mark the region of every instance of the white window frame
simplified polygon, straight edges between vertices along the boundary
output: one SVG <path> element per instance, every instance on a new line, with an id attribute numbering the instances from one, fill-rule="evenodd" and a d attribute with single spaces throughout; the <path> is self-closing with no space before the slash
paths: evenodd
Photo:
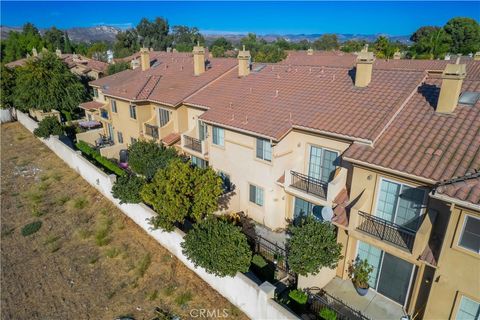
<path id="1" fill-rule="evenodd" d="M 99 98 L 98 88 L 97 90 L 97 88 L 93 88 L 93 93 L 95 98 Z"/>
<path id="2" fill-rule="evenodd" d="M 225 129 L 221 127 L 217 126 L 212 126 L 212 144 L 217 146 L 224 147 L 225 143 Z M 220 133 L 220 132 L 224 133 L 221 135 L 221 141 L 219 140 L 220 136 L 218 133 Z M 217 134 L 217 136 L 216 137 L 215 132 L 216 130 Z M 215 141 L 215 136 L 217 139 L 216 143 Z"/>
<path id="3" fill-rule="evenodd" d="M 158 108 L 158 121 L 159 127 L 163 127 L 164 126 L 170 122 L 171 111 L 167 109 L 162 108 Z M 167 115 L 168 119 L 166 122 L 162 123 L 162 113 Z M 163 120 L 165 120 L 164 118 Z"/>
<path id="4" fill-rule="evenodd" d="M 325 155 L 325 151 L 336 153 L 337 157 L 338 160 L 341 154 L 342 153 L 338 150 L 327 148 L 326 147 L 314 144 L 307 144 L 308 162 L 305 169 L 306 174 L 310 175 L 310 165 L 311 161 L 312 147 L 317 148 L 322 150 L 321 158 L 322 166 L 322 171 L 323 169 L 323 163 Z M 340 166 L 335 164 L 335 168 L 334 173 L 334 175 L 336 171 Z M 331 177 L 333 178 L 329 181 L 327 183 L 331 182 L 335 177 Z"/>
<path id="5" fill-rule="evenodd" d="M 379 194 L 381 190 L 381 187 L 382 181 L 385 181 L 402 185 L 412 188 L 424 190 L 424 196 L 422 202 L 422 207 L 419 214 L 419 217 L 423 215 L 425 213 L 426 207 L 426 202 L 428 195 L 428 193 L 426 189 L 391 179 L 383 177 L 380 177 L 375 196 L 375 201 L 373 210 L 372 214 L 376 217 L 379 217 L 375 214 L 377 213 L 377 209 L 379 198 Z M 395 209 L 394 221 L 392 222 L 396 224 L 395 220 L 397 216 L 398 210 L 399 201 L 397 201 Z M 414 231 L 419 231 L 417 230 L 419 229 L 415 230 L 411 230 Z M 420 227 L 420 225 L 419 224 L 418 228 Z M 409 227 L 404 227 L 407 228 Z"/>
<path id="6" fill-rule="evenodd" d="M 255 137 L 255 158 L 263 161 L 271 163 L 272 162 L 273 154 L 273 148 L 271 140 L 266 139 L 261 137 Z M 263 146 L 266 142 L 269 146 L 270 144 L 270 159 L 266 159 L 265 156 L 265 150 Z M 260 141 L 262 141 L 262 157 L 259 157 L 257 153 L 259 140 Z"/>
<path id="7" fill-rule="evenodd" d="M 112 112 L 114 113 L 118 113 L 117 109 L 116 100 L 112 99 L 110 100 L 111 108 Z"/>
<path id="8" fill-rule="evenodd" d="M 470 252 L 477 253 L 475 254 L 480 254 L 480 251 L 476 252 L 473 250 L 469 248 L 467 248 L 461 245 L 460 242 L 462 238 L 462 236 L 465 230 L 467 219 L 469 217 L 478 220 L 480 220 L 480 218 L 477 217 L 466 213 L 463 219 L 462 229 L 458 238 L 457 245 L 460 248 L 464 250 L 468 250 Z"/>
<path id="9" fill-rule="evenodd" d="M 130 104 L 129 107 L 130 118 L 134 120 L 137 120 L 137 106 L 133 104 Z M 135 117 L 132 117 L 132 113 L 134 116 Z M 132 112 L 133 109 L 133 113 Z"/>
<path id="10" fill-rule="evenodd" d="M 265 203 L 265 192 L 264 188 L 252 183 L 249 183 L 248 185 L 249 191 L 248 189 L 249 198 L 249 202 L 254 204 L 260 207 L 264 207 Z M 257 197 L 258 189 L 261 189 L 262 191 L 262 204 L 257 203 Z M 250 190 L 251 186 L 255 187 L 255 199 L 253 202 L 250 198 Z"/>
<path id="11" fill-rule="evenodd" d="M 480 304 L 480 302 L 476 301 L 476 300 L 469 297 L 465 295 L 460 293 L 460 295 L 459 293 L 460 299 L 458 301 L 458 305 L 456 309 L 455 316 L 454 320 L 458 318 L 458 314 L 461 309 L 462 300 L 464 299 L 464 298 L 469 300 L 475 303 Z"/>

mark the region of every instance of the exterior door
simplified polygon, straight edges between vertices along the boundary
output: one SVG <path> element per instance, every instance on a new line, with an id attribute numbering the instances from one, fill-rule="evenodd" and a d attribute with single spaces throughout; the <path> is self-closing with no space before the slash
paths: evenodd
<path id="1" fill-rule="evenodd" d="M 111 141 L 114 141 L 114 130 L 112 124 L 108 124 L 108 134 Z"/>
<path id="2" fill-rule="evenodd" d="M 207 127 L 202 121 L 198 121 L 199 136 L 199 140 L 201 141 L 205 140 L 205 139 L 207 135 Z"/>
<path id="3" fill-rule="evenodd" d="M 333 174 L 336 168 L 336 160 L 338 156 L 337 152 L 336 152 L 313 146 L 312 145 L 310 149 L 310 153 L 309 170 L 308 175 L 325 183 L 327 183 L 331 181 L 333 177 Z"/>

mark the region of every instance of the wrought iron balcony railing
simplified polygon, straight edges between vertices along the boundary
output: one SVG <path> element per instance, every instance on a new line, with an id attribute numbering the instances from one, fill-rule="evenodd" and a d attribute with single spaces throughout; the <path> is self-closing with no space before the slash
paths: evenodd
<path id="1" fill-rule="evenodd" d="M 362 231 L 379 239 L 388 242 L 411 252 L 413 248 L 414 240 L 415 242 L 416 231 L 381 218 L 362 212 L 358 212 L 359 216 L 359 221 L 357 229 Z"/>
<path id="2" fill-rule="evenodd" d="M 323 182 L 320 180 L 307 175 L 302 174 L 291 170 L 291 182 L 290 186 L 303 191 L 307 193 L 312 194 L 326 200 L 327 196 L 328 183 Z"/>
<path id="3" fill-rule="evenodd" d="M 184 135 L 184 147 L 197 152 L 202 153 L 202 144 L 200 140 L 186 135 Z"/>
<path id="4" fill-rule="evenodd" d="M 159 138 L 159 128 L 156 126 L 148 124 L 145 124 L 145 134 L 154 138 L 157 139 Z"/>

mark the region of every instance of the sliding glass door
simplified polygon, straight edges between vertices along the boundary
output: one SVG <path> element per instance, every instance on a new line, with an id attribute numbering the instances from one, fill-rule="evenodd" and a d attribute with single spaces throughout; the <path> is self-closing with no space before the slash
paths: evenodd
<path id="1" fill-rule="evenodd" d="M 334 172 L 336 168 L 336 163 L 338 156 L 338 152 L 331 151 L 321 148 L 311 146 L 310 151 L 309 168 L 308 175 L 325 183 L 331 182 Z"/>
<path id="2" fill-rule="evenodd" d="M 410 263 L 383 251 L 376 247 L 359 240 L 357 255 L 358 258 L 362 259 L 366 259 L 373 268 L 373 272 L 371 273 L 369 283 L 370 287 L 379 293 L 397 302 L 402 305 L 405 305 L 407 298 L 414 268 L 413 264 Z"/>

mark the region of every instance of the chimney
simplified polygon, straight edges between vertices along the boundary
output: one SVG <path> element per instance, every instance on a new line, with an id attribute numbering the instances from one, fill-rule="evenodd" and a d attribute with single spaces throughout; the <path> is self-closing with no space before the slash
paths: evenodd
<path id="1" fill-rule="evenodd" d="M 314 51 L 312 48 L 309 48 L 307 51 L 307 55 L 313 55 Z"/>
<path id="2" fill-rule="evenodd" d="M 35 47 L 34 49 L 33 47 L 32 51 L 32 55 L 35 57 L 39 56 L 38 55 L 38 53 Z"/>
<path id="3" fill-rule="evenodd" d="M 57 48 L 55 52 L 57 56 L 57 57 L 61 58 L 62 57 L 62 53 L 60 49 Z"/>
<path id="4" fill-rule="evenodd" d="M 241 77 L 248 76 L 250 72 L 250 64 L 251 56 L 249 50 L 245 50 L 245 46 L 243 46 L 243 50 L 239 51 L 238 57 L 238 73 L 239 77 Z"/>
<path id="5" fill-rule="evenodd" d="M 475 61 L 480 61 L 480 51 L 479 51 L 475 53 L 473 59 Z"/>
<path id="6" fill-rule="evenodd" d="M 203 46 L 202 45 L 201 47 L 199 42 L 196 44 L 198 45 L 193 48 L 194 62 L 194 72 L 195 76 L 199 76 L 201 74 L 205 72 L 205 50 Z"/>
<path id="7" fill-rule="evenodd" d="M 394 54 L 393 57 L 394 60 L 398 60 L 401 59 L 401 55 L 400 51 L 397 50 Z"/>
<path id="8" fill-rule="evenodd" d="M 442 74 L 442 83 L 436 111 L 440 113 L 453 113 L 458 103 L 459 98 L 463 81 L 466 75 L 466 64 L 460 64 L 460 58 L 457 58 L 456 64 L 447 64 Z"/>
<path id="9" fill-rule="evenodd" d="M 373 52 L 368 52 L 368 45 L 365 45 L 364 49 L 357 55 L 356 64 L 355 82 L 355 86 L 360 87 L 364 87 L 368 86 L 371 80 L 374 58 Z"/>
<path id="10" fill-rule="evenodd" d="M 142 71 L 145 71 L 149 69 L 150 67 L 150 59 L 149 50 L 146 48 L 141 48 L 140 51 L 140 59 Z"/>

